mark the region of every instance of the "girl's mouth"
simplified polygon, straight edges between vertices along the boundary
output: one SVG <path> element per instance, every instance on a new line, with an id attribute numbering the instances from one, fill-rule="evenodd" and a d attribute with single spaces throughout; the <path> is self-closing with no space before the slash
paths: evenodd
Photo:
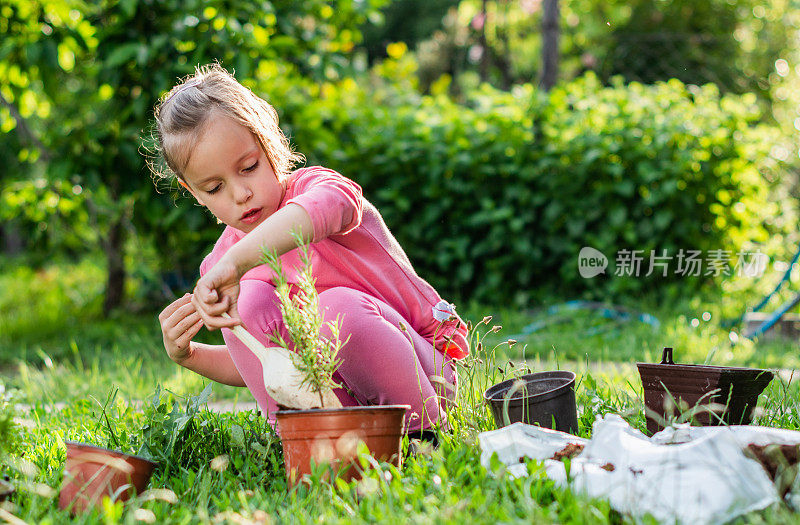
<path id="1" fill-rule="evenodd" d="M 254 222 L 258 221 L 262 213 L 262 208 L 256 208 L 249 210 L 244 214 L 243 214 L 240 220 L 245 223 L 250 224 L 254 223 Z"/>

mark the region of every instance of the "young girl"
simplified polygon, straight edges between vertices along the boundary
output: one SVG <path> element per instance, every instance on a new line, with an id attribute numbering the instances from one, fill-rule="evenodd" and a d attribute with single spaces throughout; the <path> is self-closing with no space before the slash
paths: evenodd
<path id="1" fill-rule="evenodd" d="M 357 183 L 323 166 L 292 170 L 302 156 L 292 151 L 280 127 L 275 109 L 237 81 L 218 64 L 202 67 L 168 93 L 155 109 L 159 151 L 166 166 L 158 175 L 177 178 L 179 183 L 227 227 L 200 267 L 201 277 L 192 294 L 187 294 L 166 307 L 159 317 L 167 353 L 175 362 L 213 380 L 230 385 L 247 386 L 272 423 L 277 405 L 265 392 L 260 361 L 228 330 L 239 323 L 269 347 L 269 336 L 277 331 L 288 341 L 269 267 L 260 264 L 262 249 L 276 250 L 291 281 L 300 262 L 292 234 L 294 230 L 311 243 L 309 251 L 323 320 L 341 319 L 341 340 L 349 339 L 338 355 L 342 362 L 334 378 L 343 387 L 334 391 L 344 406 L 362 405 L 411 404 L 410 430 L 417 431 L 445 421 L 443 398 L 452 396 L 456 381 L 452 360 L 468 355 L 465 324 L 429 284 L 417 275 L 406 255 L 387 228 L 377 210 L 363 196 Z M 207 345 L 191 341 L 203 324 L 210 329 L 223 329 L 224 346 Z"/>

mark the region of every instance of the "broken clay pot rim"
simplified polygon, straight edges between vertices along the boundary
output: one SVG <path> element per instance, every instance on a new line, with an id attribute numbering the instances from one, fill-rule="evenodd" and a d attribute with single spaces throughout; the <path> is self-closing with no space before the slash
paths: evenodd
<path id="1" fill-rule="evenodd" d="M 157 467 L 157 463 L 142 456 L 127 453 L 105 447 L 75 441 L 65 440 L 64 442 L 67 448 L 80 449 L 89 451 L 93 451 L 126 459 L 134 459 L 151 464 L 154 468 Z"/>

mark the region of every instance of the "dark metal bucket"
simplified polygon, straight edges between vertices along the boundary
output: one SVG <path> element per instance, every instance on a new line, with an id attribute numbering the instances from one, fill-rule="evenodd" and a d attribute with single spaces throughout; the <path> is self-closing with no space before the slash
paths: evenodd
<path id="1" fill-rule="evenodd" d="M 484 398 L 489 405 L 498 428 L 514 422 L 522 422 L 571 433 L 576 434 L 578 430 L 575 391 L 575 373 L 567 371 L 549 371 L 535 373 L 504 381 L 493 386 L 484 392 Z M 504 417 L 507 409 L 508 421 Z"/>

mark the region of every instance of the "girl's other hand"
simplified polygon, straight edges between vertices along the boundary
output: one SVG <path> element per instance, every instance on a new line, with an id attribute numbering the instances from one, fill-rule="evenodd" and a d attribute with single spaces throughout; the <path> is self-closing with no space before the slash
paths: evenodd
<path id="1" fill-rule="evenodd" d="M 239 282 L 240 276 L 235 265 L 231 264 L 223 257 L 198 281 L 192 296 L 192 302 L 207 328 L 213 330 L 221 328 L 230 328 L 242 324 L 236 307 L 239 293 Z M 224 312 L 228 314 L 230 318 L 223 317 Z"/>
<path id="2" fill-rule="evenodd" d="M 170 358 L 179 365 L 191 355 L 191 341 L 203 325 L 203 321 L 192 302 L 191 294 L 187 293 L 166 307 L 159 315 L 165 350 Z"/>

